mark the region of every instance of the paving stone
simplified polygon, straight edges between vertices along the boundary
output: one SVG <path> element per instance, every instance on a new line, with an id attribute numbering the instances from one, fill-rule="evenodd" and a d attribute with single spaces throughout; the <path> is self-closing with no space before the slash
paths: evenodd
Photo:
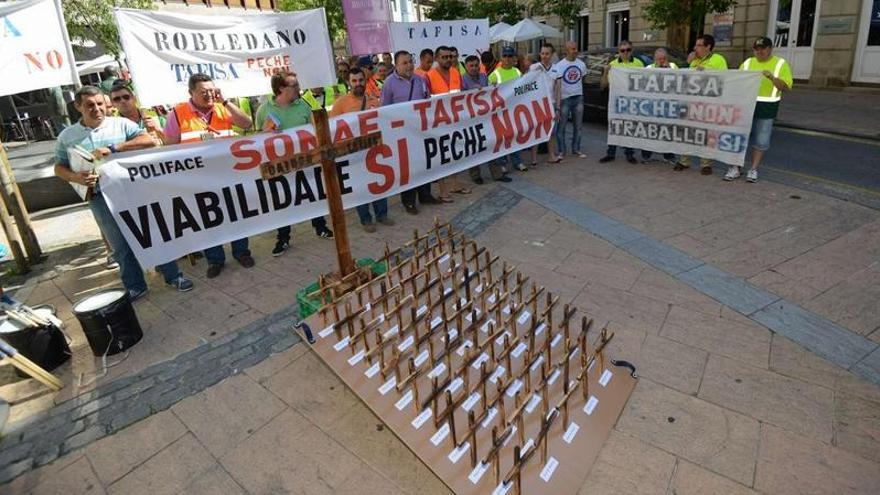
<path id="1" fill-rule="evenodd" d="M 767 368 L 770 350 L 771 333 L 752 322 L 747 325 L 740 324 L 721 317 L 673 306 L 669 311 L 659 335 L 672 340 L 713 353 L 723 355 L 759 367 Z"/>
<path id="2" fill-rule="evenodd" d="M 106 493 L 100 482 L 95 475 L 86 457 L 80 457 L 78 460 L 49 477 L 42 483 L 36 486 L 30 493 L 34 495 L 96 495 Z"/>
<path id="3" fill-rule="evenodd" d="M 758 495 L 752 489 L 686 461 L 679 460 L 673 480 L 671 493 L 675 495 L 697 495 L 714 494 L 737 495 Z"/>
<path id="4" fill-rule="evenodd" d="M 877 493 L 877 489 L 880 485 L 880 465 L 820 441 L 804 437 L 764 423 L 762 430 L 760 452 L 756 468 L 755 487 L 760 492 L 777 495 L 864 494 Z"/>
<path id="5" fill-rule="evenodd" d="M 85 451 L 93 466 L 98 477 L 104 484 L 109 485 L 119 479 L 134 468 L 181 437 L 186 433 L 186 427 L 169 411 L 158 413 L 115 434 L 102 439 L 88 446 Z"/>
<path id="6" fill-rule="evenodd" d="M 843 372 L 842 368 L 814 354 L 800 345 L 779 334 L 773 334 L 770 357 L 770 370 L 781 374 L 790 377 L 829 388 L 834 388 L 839 376 Z"/>
<path id="7" fill-rule="evenodd" d="M 840 325 L 861 335 L 867 335 L 880 326 L 880 297 L 880 268 L 880 261 L 866 269 L 856 273 L 837 285 L 803 305 L 806 309 L 818 313 Z"/>
<path id="8" fill-rule="evenodd" d="M 576 252 L 569 255 L 556 270 L 573 276 L 578 279 L 591 284 L 600 284 L 623 291 L 628 290 L 635 282 L 643 268 L 643 264 L 635 260 L 631 262 L 620 261 L 611 259 L 599 259 Z"/>
<path id="9" fill-rule="evenodd" d="M 336 493 L 342 495 L 361 495 L 365 493 L 370 493 L 388 495 L 402 495 L 415 492 L 406 492 L 397 487 L 395 484 L 372 469 L 363 465 L 359 469 L 352 473 L 348 479 L 336 490 Z"/>
<path id="10" fill-rule="evenodd" d="M 834 425 L 835 445 L 843 449 L 857 454 L 869 460 L 880 463 L 880 404 L 854 396 L 846 394 L 836 394 L 834 407 Z"/>
<path id="11" fill-rule="evenodd" d="M 285 404 L 246 375 L 240 374 L 228 378 L 216 385 L 183 400 L 172 406 L 172 411 L 186 426 L 209 452 L 218 458 L 265 424 L 285 408 Z"/>
<path id="12" fill-rule="evenodd" d="M 671 274 L 677 274 L 700 266 L 703 262 L 663 242 L 648 237 L 644 237 L 623 245 L 622 248 L 632 255 L 637 257 L 658 269 Z"/>
<path id="13" fill-rule="evenodd" d="M 759 437 L 759 425 L 755 420 L 697 398 L 680 393 L 646 379 L 642 379 L 631 397 L 616 427 L 620 431 L 636 437 L 645 442 L 744 484 L 751 484 Z"/>
<path id="14" fill-rule="evenodd" d="M 599 284 L 589 284 L 583 292 L 575 298 L 574 305 L 580 310 L 595 316 L 596 324 L 600 326 L 605 321 L 611 320 L 616 321 L 623 325 L 649 333 L 657 334 L 669 309 L 669 304 L 647 297 L 633 294 L 627 291 L 623 291 Z"/>
<path id="15" fill-rule="evenodd" d="M 217 467 L 217 463 L 191 434 L 186 434 L 137 467 L 122 478 L 109 486 L 108 493 L 112 495 L 155 495 L 189 493 L 190 488 L 197 485 L 206 474 Z"/>
<path id="16" fill-rule="evenodd" d="M 224 455 L 220 461 L 228 472 L 250 493 L 279 493 L 332 494 L 362 465 L 354 456 L 298 413 L 288 409 Z"/>
<path id="17" fill-rule="evenodd" d="M 703 372 L 708 356 L 706 352 L 665 338 L 652 335 L 648 335 L 644 342 L 638 358 L 633 357 L 632 361 L 636 364 L 639 375 L 660 383 L 690 395 L 695 395 L 698 391 Z"/>
<path id="18" fill-rule="evenodd" d="M 799 304 L 803 304 L 819 295 L 822 291 L 814 288 L 804 281 L 795 279 L 782 274 L 771 268 L 771 269 L 761 272 L 747 279 L 748 282 L 763 289 Z"/>
<path id="19" fill-rule="evenodd" d="M 749 416 L 828 443 L 832 441 L 833 395 L 831 390 L 787 377 L 765 370 L 751 367 L 723 357 L 711 355 L 706 368 L 698 397 Z"/>
<path id="20" fill-rule="evenodd" d="M 870 400 L 880 404 L 880 387 L 873 383 L 866 380 L 865 379 L 850 372 L 845 371 L 840 374 L 835 385 L 835 389 L 836 393 L 844 393 L 856 396 L 866 400 Z"/>
<path id="21" fill-rule="evenodd" d="M 701 312 L 711 315 L 718 315 L 723 305 L 670 275 L 655 268 L 646 267 L 641 272 L 634 285 L 629 289 L 631 293 L 647 297 L 687 309 Z"/>
<path id="22" fill-rule="evenodd" d="M 677 278 L 681 280 L 718 301 L 746 315 L 751 314 L 778 300 L 778 296 L 760 289 L 729 273 L 710 265 L 703 265 L 694 269 L 678 274 Z"/>
<path id="23" fill-rule="evenodd" d="M 0 483 L 4 483 L 0 488 L 1 489 L 13 494 L 24 493 L 29 493 L 37 486 L 49 480 L 59 478 L 58 473 L 72 464 L 84 458 L 84 451 L 79 451 L 57 459 L 49 464 L 31 469 L 28 465 L 28 471 L 8 482 L 0 481 Z"/>
<path id="24" fill-rule="evenodd" d="M 239 485 L 232 478 L 221 466 L 218 465 L 208 470 L 188 484 L 185 491 L 186 495 L 245 495 L 247 492 Z"/>
<path id="25" fill-rule="evenodd" d="M 622 493 L 637 495 L 665 494 L 675 465 L 675 457 L 637 439 L 618 431 L 612 431 L 584 483 L 578 492 L 579 495 Z"/>
<path id="26" fill-rule="evenodd" d="M 328 426 L 345 414 L 348 409 L 359 401 L 321 360 L 312 352 L 304 354 L 265 382 L 266 388 L 273 394 L 304 415 L 316 424 L 322 427 Z"/>

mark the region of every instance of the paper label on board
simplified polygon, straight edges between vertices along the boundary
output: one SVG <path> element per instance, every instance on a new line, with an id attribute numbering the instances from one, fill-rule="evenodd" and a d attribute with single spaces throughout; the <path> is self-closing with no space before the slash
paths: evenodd
<path id="1" fill-rule="evenodd" d="M 526 310 L 522 312 L 518 318 L 517 322 L 521 325 L 522 325 L 529 321 L 529 319 L 531 315 L 530 311 Z"/>
<path id="2" fill-rule="evenodd" d="M 502 310 L 503 313 L 506 314 L 510 314 L 510 305 L 506 305 Z"/>
<path id="3" fill-rule="evenodd" d="M 469 322 L 473 321 L 472 320 L 472 316 L 471 312 L 469 312 L 465 315 L 465 319 Z M 478 309 L 474 309 L 473 311 L 474 311 L 477 317 L 479 317 L 481 313 L 482 312 Z"/>
<path id="4" fill-rule="evenodd" d="M 608 383 L 609 383 L 612 377 L 612 372 L 606 369 L 605 369 L 602 374 L 599 380 L 599 384 L 604 387 L 606 387 Z"/>
<path id="5" fill-rule="evenodd" d="M 573 440 L 579 429 L 579 427 L 575 422 L 571 422 L 568 427 L 563 436 L 563 439 L 565 442 L 570 444 Z"/>
<path id="6" fill-rule="evenodd" d="M 332 332 L 333 334 L 333 329 L 334 325 L 332 323 L 331 325 L 322 330 L 318 333 L 319 337 L 324 338 L 328 337 Z"/>
<path id="7" fill-rule="evenodd" d="M 524 342 L 520 342 L 513 350 L 510 354 L 515 358 L 519 358 L 522 354 L 528 347 Z"/>
<path id="8" fill-rule="evenodd" d="M 347 360 L 350 366 L 354 366 L 358 363 L 364 358 L 365 352 L 364 350 L 361 350 Z"/>
<path id="9" fill-rule="evenodd" d="M 432 320 L 430 325 L 431 329 L 432 330 L 443 322 L 443 320 L 442 316 L 435 316 Z"/>
<path id="10" fill-rule="evenodd" d="M 460 446 L 452 451 L 448 456 L 449 460 L 453 463 L 457 463 L 464 454 L 468 451 L 470 446 L 468 441 Z"/>
<path id="11" fill-rule="evenodd" d="M 496 297 L 494 293 L 490 295 L 487 300 L 490 304 L 494 303 L 496 301 Z"/>
<path id="12" fill-rule="evenodd" d="M 396 386 L 396 377 L 392 376 L 389 380 L 384 383 L 378 390 L 382 395 L 385 395 Z"/>
<path id="13" fill-rule="evenodd" d="M 464 380 L 460 377 L 456 377 L 446 388 L 445 390 L 449 391 L 449 392 L 454 394 L 458 389 L 462 387 Z"/>
<path id="14" fill-rule="evenodd" d="M 417 316 L 421 316 L 423 314 L 427 312 L 427 307 L 426 305 L 422 305 L 417 311 Z"/>
<path id="15" fill-rule="evenodd" d="M 451 257 L 449 253 L 447 253 L 443 255 L 438 261 L 439 264 L 442 264 L 448 261 L 450 258 Z"/>
<path id="16" fill-rule="evenodd" d="M 413 335 L 409 335 L 404 341 L 400 343 L 398 347 L 399 351 L 404 351 L 410 347 L 414 342 L 414 337 Z"/>
<path id="17" fill-rule="evenodd" d="M 549 482 L 559 463 L 554 457 L 550 457 L 544 467 L 540 473 L 540 478 L 546 482 Z"/>
<path id="18" fill-rule="evenodd" d="M 455 328 L 453 328 L 448 331 L 448 340 L 451 341 L 455 339 L 458 335 L 458 330 Z"/>
<path id="19" fill-rule="evenodd" d="M 503 376 L 506 370 L 504 366 L 503 365 L 499 365 L 493 372 L 490 376 L 489 378 L 492 383 L 497 383 L 497 380 L 502 376 Z"/>
<path id="20" fill-rule="evenodd" d="M 534 410 L 540 403 L 542 399 L 540 395 L 534 394 L 526 405 L 525 409 L 527 413 L 531 414 Z"/>
<path id="21" fill-rule="evenodd" d="M 490 465 L 482 462 L 479 462 L 475 468 L 471 472 L 468 477 L 470 481 L 474 484 L 478 483 L 482 476 L 488 469 Z"/>
<path id="22" fill-rule="evenodd" d="M 495 343 L 498 345 L 503 345 L 505 336 L 511 336 L 510 332 L 509 331 L 505 331 L 504 333 L 495 339 Z"/>
<path id="23" fill-rule="evenodd" d="M 534 445 L 534 440 L 530 437 L 525 443 L 521 449 L 521 455 L 523 455 L 529 451 Z"/>
<path id="24" fill-rule="evenodd" d="M 430 440 L 434 446 L 439 446 L 442 441 L 447 437 L 450 432 L 450 427 L 448 422 L 445 422 L 432 436 Z"/>
<path id="25" fill-rule="evenodd" d="M 375 319 L 377 320 L 381 323 L 385 321 L 385 314 L 383 313 L 379 313 L 378 317 Z"/>
<path id="26" fill-rule="evenodd" d="M 467 340 L 459 347 L 460 348 L 456 351 L 459 356 L 463 356 L 467 348 L 474 346 L 471 340 Z"/>
<path id="27" fill-rule="evenodd" d="M 345 336 L 344 338 L 339 341 L 335 344 L 334 344 L 333 348 L 338 352 L 344 349 L 348 346 L 350 340 L 349 336 Z"/>
<path id="28" fill-rule="evenodd" d="M 593 360 L 588 367 L 588 372 L 591 372 L 594 367 L 597 361 Z M 580 349 L 578 348 L 577 348 L 578 350 Z"/>
<path id="29" fill-rule="evenodd" d="M 551 342 L 551 348 L 554 348 L 562 339 L 562 334 L 557 334 L 553 339 Z"/>
<path id="30" fill-rule="evenodd" d="M 472 363 L 472 367 L 475 369 L 480 369 L 481 364 L 484 362 L 489 360 L 490 356 L 484 352 Z"/>
<path id="31" fill-rule="evenodd" d="M 383 338 L 387 339 L 396 334 L 397 333 L 399 328 L 398 325 L 395 325 L 388 330 L 388 331 L 383 334 Z"/>
<path id="32" fill-rule="evenodd" d="M 503 480 L 501 484 L 500 484 L 493 490 L 492 495 L 506 495 L 510 490 L 514 483 L 512 482 L 504 484 Z"/>
<path id="33" fill-rule="evenodd" d="M 444 296 L 447 296 L 454 290 L 450 287 L 445 287 L 444 290 Z"/>
<path id="34" fill-rule="evenodd" d="M 590 397 L 584 407 L 583 410 L 586 414 L 591 415 L 592 413 L 595 409 L 598 403 L 598 399 L 594 396 L 590 396 Z"/>
<path id="35" fill-rule="evenodd" d="M 428 375 L 428 378 L 433 378 L 438 376 L 443 373 L 446 369 L 446 364 L 443 362 L 441 362 L 434 367 Z"/>
<path id="36" fill-rule="evenodd" d="M 513 384 L 509 386 L 506 393 L 508 397 L 513 398 L 518 391 L 523 387 L 523 383 L 520 379 L 516 379 Z"/>
<path id="37" fill-rule="evenodd" d="M 366 370 L 364 374 L 369 378 L 371 378 L 378 374 L 380 370 L 380 363 L 376 362 Z"/>
<path id="38" fill-rule="evenodd" d="M 533 371 L 537 369 L 543 362 L 544 358 L 543 354 L 541 354 L 532 364 L 530 367 L 530 371 Z"/>
<path id="39" fill-rule="evenodd" d="M 415 429 L 419 429 L 428 419 L 432 417 L 432 410 L 429 406 L 419 414 L 411 423 Z"/>
<path id="40" fill-rule="evenodd" d="M 490 318 L 481 326 L 481 330 L 483 333 L 487 333 L 490 325 L 494 325 L 495 324 L 495 320 L 491 318 Z"/>
<path id="41" fill-rule="evenodd" d="M 413 397 L 413 393 L 411 389 L 406 392 L 406 394 L 398 400 L 395 406 L 399 411 L 403 411 L 403 409 L 407 407 L 412 401 Z"/>
<path id="42" fill-rule="evenodd" d="M 515 435 L 518 430 L 516 425 L 512 425 L 511 430 L 511 432 L 504 441 L 503 440 L 502 446 L 507 446 L 507 445 Z"/>
<path id="43" fill-rule="evenodd" d="M 482 292 L 483 286 L 484 285 L 480 284 L 476 286 L 474 290 L 476 294 Z"/>
<path id="44" fill-rule="evenodd" d="M 557 380 L 561 373 L 560 369 L 556 368 L 555 370 L 548 379 L 547 381 L 549 385 L 551 385 Z"/>
<path id="45" fill-rule="evenodd" d="M 414 365 L 417 367 L 421 366 L 429 357 L 429 350 L 425 348 L 419 355 L 414 358 Z"/>
<path id="46" fill-rule="evenodd" d="M 489 411 L 486 417 L 482 422 L 481 424 L 482 428 L 487 428 L 491 423 L 497 414 L 497 408 L 493 407 Z"/>
<path id="47" fill-rule="evenodd" d="M 545 323 L 541 323 L 535 330 L 535 337 L 540 336 L 541 333 L 546 329 L 546 325 Z M 556 335 L 559 336 L 559 335 L 560 334 Z"/>
<path id="48" fill-rule="evenodd" d="M 465 411 L 470 411 L 477 403 L 482 398 L 478 392 L 474 392 L 463 402 L 462 407 Z"/>

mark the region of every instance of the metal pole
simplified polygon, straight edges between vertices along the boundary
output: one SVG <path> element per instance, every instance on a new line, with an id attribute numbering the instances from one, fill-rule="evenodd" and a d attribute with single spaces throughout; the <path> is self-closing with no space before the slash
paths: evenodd
<path id="1" fill-rule="evenodd" d="M 73 79 L 73 84 L 76 90 L 80 89 L 82 85 L 76 68 L 76 64 L 72 47 L 63 14 L 61 0 L 54 0 L 56 8 L 58 22 L 63 34 L 65 42 L 65 47 L 70 67 L 71 74 Z"/>
<path id="2" fill-rule="evenodd" d="M 9 95 L 8 98 L 14 114 L 18 123 L 25 140 L 26 145 L 29 146 L 30 142 L 27 130 L 24 125 L 20 116 L 16 105 L 14 101 L 13 95 Z"/>

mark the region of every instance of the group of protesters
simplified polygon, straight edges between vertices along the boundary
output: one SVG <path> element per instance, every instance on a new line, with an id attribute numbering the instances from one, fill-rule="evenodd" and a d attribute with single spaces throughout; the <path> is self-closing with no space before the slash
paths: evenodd
<path id="1" fill-rule="evenodd" d="M 74 106 L 82 118 L 64 130 L 57 139 L 55 173 L 64 180 L 90 188 L 89 204 L 131 299 L 142 297 L 148 290 L 143 271 L 110 212 L 94 172 L 72 171 L 68 149 L 76 146 L 102 158 L 114 153 L 233 136 L 251 132 L 274 132 L 309 124 L 314 109 L 325 108 L 331 117 L 443 94 L 476 89 L 512 81 L 531 71 L 546 73 L 552 80 L 556 119 L 554 136 L 548 141 L 548 164 L 560 163 L 566 157 L 586 158 L 581 147 L 580 130 L 584 107 L 583 80 L 588 70 L 574 42 L 566 42 L 561 58 L 552 44 L 542 44 L 537 61 L 532 63 L 529 56 L 519 59 L 513 46 L 503 46 L 499 62 L 490 51 L 465 56 L 461 61 L 456 47 L 443 46 L 420 51 L 418 65 L 409 52 L 336 60 L 337 83 L 320 88 L 302 89 L 295 73 L 281 70 L 270 77 L 270 92 L 252 113 L 256 99 L 226 99 L 208 74 L 194 73 L 188 80 L 189 99 L 164 112 L 140 108 L 131 82 L 122 79 L 106 82 L 103 87 L 85 86 L 75 94 Z M 418 215 L 420 206 L 454 202 L 452 195 L 472 193 L 455 174 L 437 181 L 436 196 L 430 182 L 401 193 L 401 202 L 407 214 Z M 754 70 L 763 70 L 769 84 L 780 92 L 791 86 L 791 74 L 785 62 L 782 72 L 770 55 L 772 45 L 765 37 L 755 42 Z M 708 34 L 698 39 L 689 67 L 699 70 L 722 70 L 728 67 L 723 57 L 713 52 L 714 40 Z M 372 234 L 378 225 L 393 226 L 386 197 L 355 208 L 363 229 Z M 757 164 L 767 147 L 776 107 L 763 109 L 763 116 L 773 113 L 768 125 L 757 118 L 753 134 L 753 166 L 748 179 L 756 179 Z M 487 163 L 492 180 L 509 183 L 511 170 L 529 170 L 518 151 Z M 155 267 L 167 284 L 184 293 L 194 287 L 174 261 Z M 642 62 L 632 54 L 632 44 L 625 40 L 603 74 L 602 85 L 607 85 L 609 68 L 617 67 L 642 67 Z M 220 276 L 227 259 L 222 245 L 204 250 L 208 279 Z M 231 242 L 231 255 L 244 269 L 255 266 L 247 237 Z M 291 243 L 291 226 L 278 228 L 272 256 L 282 256 Z M 323 216 L 310 221 L 318 237 L 334 237 Z M 662 49 L 657 51 L 652 67 L 675 69 Z M 664 154 L 664 159 L 675 164 L 676 171 L 686 169 L 691 158 Z M 479 186 L 485 183 L 479 165 L 468 170 L 471 181 Z M 538 145 L 524 151 L 532 168 L 537 166 Z M 609 145 L 602 164 L 614 160 L 617 147 Z M 724 179 L 731 180 L 739 176 L 738 167 L 731 167 Z M 634 149 L 623 149 L 627 160 L 635 164 Z M 701 158 L 702 173 L 712 172 L 709 161 Z M 650 152 L 642 151 L 642 158 L 650 160 Z M 776 66 L 773 73 L 766 68 Z"/>

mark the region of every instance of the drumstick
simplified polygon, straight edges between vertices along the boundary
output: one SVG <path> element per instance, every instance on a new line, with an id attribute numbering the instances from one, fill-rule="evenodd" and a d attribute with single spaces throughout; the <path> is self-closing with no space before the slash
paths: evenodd
<path id="1" fill-rule="evenodd" d="M 43 384 L 54 391 L 60 390 L 63 386 L 63 382 L 53 375 L 20 353 L 13 347 L 4 340 L 0 338 L 0 356 L 5 356 L 17 368 Z"/>

